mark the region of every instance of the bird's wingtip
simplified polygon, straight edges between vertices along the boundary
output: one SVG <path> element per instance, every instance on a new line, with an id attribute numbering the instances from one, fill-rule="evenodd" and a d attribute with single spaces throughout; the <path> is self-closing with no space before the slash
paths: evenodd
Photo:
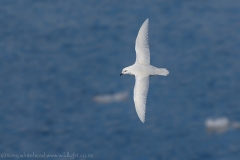
<path id="1" fill-rule="evenodd" d="M 142 118 L 139 117 L 140 120 L 143 124 L 145 121 L 145 117 L 140 117 Z"/>

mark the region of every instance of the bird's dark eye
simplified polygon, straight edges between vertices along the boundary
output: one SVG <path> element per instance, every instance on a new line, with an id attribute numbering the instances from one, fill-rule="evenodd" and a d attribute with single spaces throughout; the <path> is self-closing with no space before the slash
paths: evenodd
<path id="1" fill-rule="evenodd" d="M 124 72 L 127 72 L 127 70 L 124 70 Z"/>

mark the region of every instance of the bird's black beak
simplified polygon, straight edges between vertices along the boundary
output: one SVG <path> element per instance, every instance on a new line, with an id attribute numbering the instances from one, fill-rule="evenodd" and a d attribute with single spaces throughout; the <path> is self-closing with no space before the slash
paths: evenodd
<path id="1" fill-rule="evenodd" d="M 122 74 L 121 72 L 120 76 L 124 75 Z"/>

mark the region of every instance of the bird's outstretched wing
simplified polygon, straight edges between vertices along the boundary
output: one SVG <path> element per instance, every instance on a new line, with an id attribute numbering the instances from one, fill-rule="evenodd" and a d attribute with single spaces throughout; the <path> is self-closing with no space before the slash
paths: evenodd
<path id="1" fill-rule="evenodd" d="M 150 64 L 150 53 L 148 41 L 148 25 L 149 21 L 147 18 L 144 23 L 142 25 L 138 33 L 138 35 L 136 39 L 135 49 L 136 51 L 136 63 L 146 64 Z"/>
<path id="2" fill-rule="evenodd" d="M 149 77 L 147 76 L 148 77 L 143 77 L 135 76 L 135 80 L 134 95 L 134 100 L 136 111 L 138 115 L 138 116 L 143 123 L 145 122 L 145 118 L 146 104 L 147 96 L 149 85 Z"/>

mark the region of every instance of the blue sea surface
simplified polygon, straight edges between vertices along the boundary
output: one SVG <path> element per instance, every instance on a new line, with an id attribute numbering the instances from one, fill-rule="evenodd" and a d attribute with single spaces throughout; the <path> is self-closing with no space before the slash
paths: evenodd
<path id="1" fill-rule="evenodd" d="M 49 157 L 40 158 L 35 155 L 56 154 L 58 157 L 48 159 L 89 159 L 111 160 L 115 159 L 130 160 L 240 160 L 240 130 L 231 129 L 221 134 L 209 134 L 205 127 L 205 120 L 210 117 L 226 117 L 231 121 L 240 121 L 240 0 L 234 0 L 154 0 L 150 1 L 136 0 L 127 1 L 113 0 L 68 0 L 33 0 L 23 0 L 19 1 L 9 0 L 0 0 L 0 7 L 0 159 L 13 159 L 21 155 L 18 159 L 44 159 Z M 136 114 L 132 95 L 135 80 L 133 76 L 119 76 L 123 68 L 135 63 L 135 40 L 139 29 L 146 18 L 149 18 L 149 41 L 151 53 L 151 64 L 157 67 L 167 68 L 171 73 L 166 77 L 158 76 L 151 76 L 147 102 L 146 121 L 143 125 Z M 131 93 L 126 101 L 101 104 L 93 101 L 94 96 L 114 93 L 125 91 Z"/>

